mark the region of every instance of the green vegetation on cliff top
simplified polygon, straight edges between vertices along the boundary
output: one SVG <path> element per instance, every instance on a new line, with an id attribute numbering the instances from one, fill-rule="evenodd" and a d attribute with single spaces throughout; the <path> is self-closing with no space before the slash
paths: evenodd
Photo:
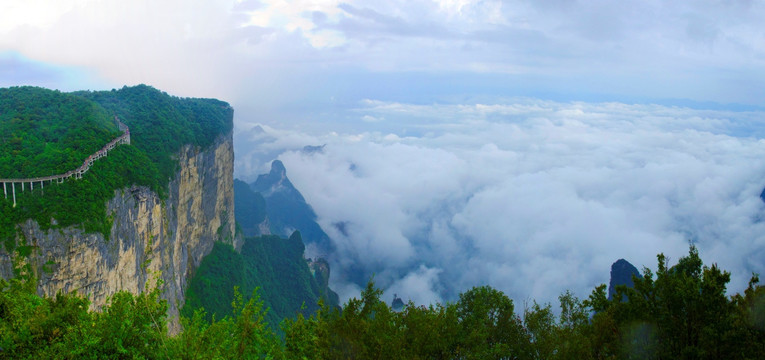
<path id="1" fill-rule="evenodd" d="M 35 87 L 0 88 L 0 178 L 32 178 L 64 173 L 80 166 L 83 160 L 120 134 L 112 116 L 102 107 L 80 96 Z"/>
<path id="2" fill-rule="evenodd" d="M 97 161 L 81 180 L 48 185 L 43 190 L 35 186 L 34 194 L 30 194 L 29 184 L 23 194 L 17 184 L 17 205 L 14 209 L 11 198 L 0 198 L 0 238 L 8 251 L 15 247 L 16 225 L 30 219 L 37 221 L 43 230 L 58 227 L 78 226 L 87 232 L 99 232 L 108 237 L 111 226 L 110 214 L 106 213 L 106 201 L 114 196 L 114 191 L 132 185 L 147 186 L 162 196 L 166 197 L 168 182 L 179 167 L 173 156 L 185 145 L 197 146 L 203 149 L 212 145 L 216 138 L 231 131 L 233 124 L 233 110 L 227 103 L 212 99 L 195 99 L 174 97 L 144 84 L 110 91 L 65 93 L 34 87 L 17 87 L 0 90 L 0 178 L 38 177 L 59 174 L 79 167 L 86 158 L 120 134 L 113 119 L 116 114 L 131 130 L 131 146 L 117 146 L 108 156 Z"/>

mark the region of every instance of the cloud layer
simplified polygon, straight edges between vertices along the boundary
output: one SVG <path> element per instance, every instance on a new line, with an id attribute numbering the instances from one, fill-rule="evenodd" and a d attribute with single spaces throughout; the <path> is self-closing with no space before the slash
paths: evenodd
<path id="1" fill-rule="evenodd" d="M 639 266 L 655 267 L 655 255 L 662 251 L 674 261 L 687 253 L 689 241 L 698 245 L 703 258 L 733 272 L 732 291 L 743 290 L 752 271 L 762 272 L 765 243 L 764 203 L 758 198 L 765 184 L 765 150 L 763 113 L 699 110 L 651 105 L 561 103 L 526 98 L 489 105 L 417 105 L 366 100 L 355 111 L 414 129 L 421 137 L 387 133 L 311 136 L 286 132 L 246 143 L 249 134 L 241 132 L 238 146 L 251 149 L 284 147 L 287 151 L 280 156 L 292 181 L 318 213 L 320 224 L 336 242 L 338 251 L 332 260 L 335 285 L 347 298 L 359 290 L 355 285 L 374 274 L 377 282 L 391 293 L 421 302 L 449 299 L 472 286 L 489 284 L 506 292 L 518 302 L 530 299 L 552 301 L 567 288 L 584 297 L 598 284 L 607 282 L 611 263 L 622 257 Z M 326 144 L 322 152 L 307 153 L 298 150 L 305 145 Z M 246 177 L 249 173 L 239 165 L 238 174 Z"/>

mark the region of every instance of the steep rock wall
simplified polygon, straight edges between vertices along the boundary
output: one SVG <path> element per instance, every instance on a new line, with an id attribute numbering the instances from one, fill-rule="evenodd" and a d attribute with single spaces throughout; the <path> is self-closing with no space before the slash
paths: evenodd
<path id="1" fill-rule="evenodd" d="M 178 154 L 179 169 L 170 183 L 168 196 L 164 201 L 146 187 L 134 187 L 116 191 L 114 196 L 107 204 L 107 213 L 113 216 L 113 226 L 108 241 L 100 234 L 85 234 L 77 228 L 68 228 L 42 231 L 37 223 L 30 220 L 21 225 L 24 241 L 33 247 L 32 255 L 22 260 L 30 263 L 38 278 L 38 293 L 50 296 L 61 290 L 65 292 L 76 291 L 89 297 L 92 309 L 100 309 L 106 302 L 108 297 L 118 291 L 125 290 L 138 293 L 153 285 L 156 278 L 162 279 L 162 296 L 168 300 L 171 331 L 176 331 L 178 310 L 183 304 L 188 280 L 201 261 L 211 250 L 216 239 L 227 242 L 238 248 L 242 245 L 234 235 L 233 152 L 232 133 L 218 138 L 213 145 L 203 151 L 187 145 Z M 0 275 L 6 278 L 12 275 L 12 264 L 8 254 L 0 254 Z"/>

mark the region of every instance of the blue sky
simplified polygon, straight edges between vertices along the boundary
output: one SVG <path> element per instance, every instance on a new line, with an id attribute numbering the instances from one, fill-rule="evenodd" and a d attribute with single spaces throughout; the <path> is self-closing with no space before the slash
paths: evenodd
<path id="1" fill-rule="evenodd" d="M 638 266 L 655 266 L 655 254 L 664 251 L 674 260 L 686 253 L 689 240 L 698 244 L 701 254 L 733 272 L 732 289 L 742 290 L 752 271 L 765 272 L 761 259 L 765 251 L 765 207 L 758 197 L 765 182 L 765 9 L 764 1 L 505 1 L 483 0 L 388 1 L 321 0 L 197 1 L 8 0 L 0 3 L 0 86 L 37 85 L 65 90 L 102 89 L 145 83 L 175 95 L 220 98 L 235 107 L 236 176 L 250 180 L 267 169 L 270 159 L 284 160 L 290 177 L 317 211 L 320 225 L 334 237 L 339 252 L 331 255 L 335 288 L 346 298 L 359 292 L 343 269 L 354 267 L 373 275 L 386 290 L 422 302 L 448 299 L 470 286 L 490 283 L 520 302 L 530 298 L 551 302 L 567 287 L 580 296 L 607 280 L 610 263 L 623 256 Z M 302 146 L 324 144 L 324 152 L 305 154 Z M 345 224 L 346 235 L 336 231 L 339 223 Z"/>

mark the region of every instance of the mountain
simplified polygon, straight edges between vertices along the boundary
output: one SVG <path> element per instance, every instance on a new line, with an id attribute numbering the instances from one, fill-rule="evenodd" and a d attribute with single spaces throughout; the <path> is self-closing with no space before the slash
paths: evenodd
<path id="1" fill-rule="evenodd" d="M 238 286 L 238 290 L 247 300 L 256 288 L 265 308 L 269 309 L 265 319 L 276 330 L 283 318 L 294 318 L 299 312 L 307 317 L 316 312 L 320 298 L 330 306 L 338 307 L 338 296 L 332 292 L 326 292 L 327 282 L 320 283 L 321 279 L 328 279 L 328 266 L 326 271 L 327 278 L 315 275 L 304 258 L 304 247 L 300 232 L 296 231 L 287 239 L 272 235 L 246 238 L 239 253 L 231 245 L 216 243 L 211 253 L 205 258 L 189 284 L 186 303 L 181 313 L 189 317 L 198 309 L 204 308 L 208 319 L 212 318 L 221 319 L 232 314 L 231 304 L 234 299 L 234 288 Z"/>
<path id="2" fill-rule="evenodd" d="M 270 232 L 282 236 L 289 236 L 294 230 L 300 230 L 306 245 L 314 245 L 319 256 L 326 256 L 332 252 L 332 245 L 328 236 L 316 222 L 317 217 L 314 211 L 301 194 L 293 185 L 287 177 L 286 169 L 281 161 L 273 160 L 269 174 L 261 174 L 250 186 L 252 191 L 260 194 L 265 201 Z M 245 233 L 246 236 L 254 234 Z"/>
<path id="3" fill-rule="evenodd" d="M 248 237 L 271 234 L 266 205 L 266 201 L 260 193 L 252 190 L 249 184 L 235 178 L 234 185 L 236 216 L 235 216 L 237 225 L 241 230 L 244 236 Z"/>
<path id="4" fill-rule="evenodd" d="M 329 288 L 330 267 L 326 259 L 333 249 L 329 237 L 316 222 L 316 215 L 311 207 L 305 200 L 301 193 L 295 188 L 286 175 L 286 168 L 280 160 L 274 160 L 271 165 L 270 173 L 259 175 L 256 181 L 249 185 L 249 189 L 244 189 L 243 183 L 239 183 L 235 196 L 247 211 L 243 212 L 237 211 L 237 223 L 241 224 L 245 236 L 259 235 L 272 233 L 291 237 L 294 231 L 300 231 L 304 244 L 311 247 L 313 259 L 306 259 L 310 270 L 320 288 L 320 292 L 331 305 L 339 305 L 338 295 Z M 253 214 L 249 219 L 247 214 Z"/>
<path id="5" fill-rule="evenodd" d="M 172 331 L 177 331 L 178 307 L 182 305 L 189 278 L 218 240 L 239 247 L 234 234 L 233 151 L 233 110 L 227 103 L 212 99 L 176 98 L 149 86 L 142 85 L 109 91 L 64 93 L 40 88 L 12 88 L 3 94 L 14 93 L 14 101 L 0 100 L 0 128 L 12 130 L 0 136 L 13 140 L 22 133 L 32 138 L 47 139 L 49 145 L 39 148 L 36 143 L 16 142 L 10 156 L 0 156 L 0 170 L 17 163 L 20 153 L 37 162 L 29 172 L 0 174 L 5 180 L 4 189 L 16 191 L 16 203 L 8 196 L 0 198 L 0 276 L 6 279 L 19 275 L 34 275 L 37 279 L 37 293 L 53 297 L 58 291 L 79 293 L 89 298 L 92 309 L 100 309 L 110 296 L 121 290 L 139 293 L 159 282 L 162 297 L 168 300 Z M 110 139 L 124 131 L 130 131 L 130 144 L 117 145 L 105 156 L 93 161 L 88 171 L 68 179 L 36 183 L 13 183 L 18 177 L 52 175 L 69 170 L 73 163 L 91 162 L 92 152 L 108 144 Z M 61 168 L 52 163 L 57 159 L 72 159 Z M 118 129 L 116 118 L 128 127 Z M 75 129 L 74 134 L 65 126 L 70 122 Z M 39 157 L 40 151 L 49 153 L 51 157 Z M 47 168 L 45 175 L 36 171 Z M 90 141 L 99 143 L 84 147 Z"/>
<path id="6" fill-rule="evenodd" d="M 619 259 L 611 265 L 610 279 L 608 291 L 608 299 L 611 300 L 616 293 L 616 287 L 620 285 L 624 285 L 630 288 L 634 286 L 633 276 L 639 277 L 641 276 L 637 268 L 627 261 L 623 259 Z"/>
<path id="7" fill-rule="evenodd" d="M 275 160 L 270 173 L 260 177 L 253 185 L 233 180 L 233 110 L 227 103 L 212 99 L 177 98 L 145 85 L 110 91 L 65 93 L 33 87 L 0 89 L 0 149 L 0 177 L 4 190 L 0 203 L 0 276 L 5 279 L 20 276 L 36 278 L 38 294 L 48 296 L 75 291 L 89 298 L 92 310 L 101 309 L 112 295 L 123 289 L 137 294 L 157 285 L 168 305 L 171 333 L 179 330 L 178 315 L 203 307 L 220 318 L 229 314 L 235 285 L 247 297 L 259 286 L 261 298 L 271 310 L 268 321 L 276 327 L 283 317 L 315 312 L 320 298 L 331 306 L 338 306 L 338 296 L 328 287 L 330 272 L 326 259 L 306 259 L 302 233 L 315 244 L 327 246 L 330 241 L 315 221 L 316 215 L 287 177 L 283 164 Z"/>
<path id="8" fill-rule="evenodd" d="M 330 306 L 339 307 L 339 296 L 329 288 L 330 266 L 324 258 L 305 258 L 305 234 L 310 234 L 314 244 L 329 244 L 329 239 L 316 222 L 316 215 L 300 193 L 287 178 L 285 166 L 278 160 L 272 162 L 271 171 L 259 177 L 252 185 L 239 180 L 234 181 L 235 215 L 237 230 L 244 238 L 243 245 L 238 249 L 226 244 L 216 243 L 211 253 L 205 258 L 191 280 L 187 293 L 187 301 L 181 313 L 190 317 L 197 309 L 204 309 L 209 320 L 214 316 L 218 319 L 232 314 L 231 302 L 234 298 L 234 287 L 238 287 L 244 297 L 248 299 L 254 289 L 259 288 L 259 297 L 270 310 L 267 316 L 268 324 L 277 329 L 282 319 L 301 313 L 307 316 L 316 310 L 320 299 Z"/>

